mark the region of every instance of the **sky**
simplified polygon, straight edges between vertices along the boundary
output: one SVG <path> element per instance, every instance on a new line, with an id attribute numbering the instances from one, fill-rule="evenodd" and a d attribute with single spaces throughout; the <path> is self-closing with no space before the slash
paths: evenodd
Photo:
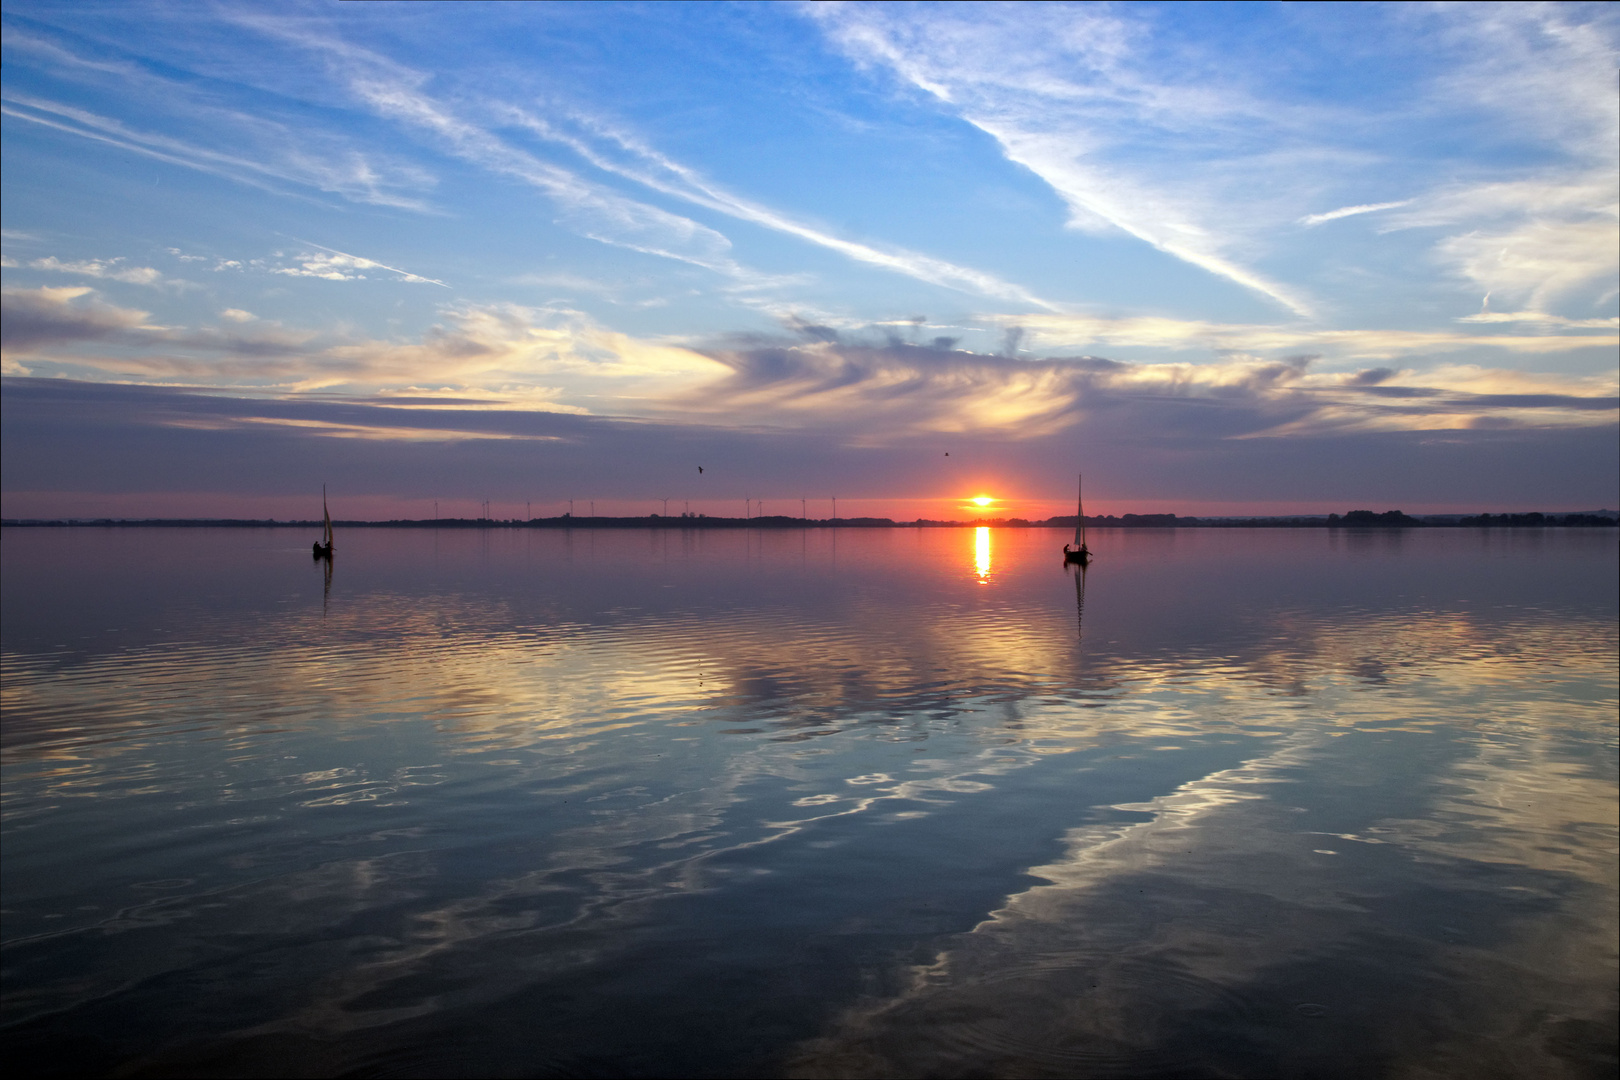
<path id="1" fill-rule="evenodd" d="M 324 483 L 341 518 L 493 516 L 748 512 L 942 518 L 1071 514 L 1076 473 L 1085 472 L 1088 513 L 1228 514 L 1578 510 L 1620 506 L 1620 94 L 1620 9 L 1600 4 L 617 4 L 57 3 L 9 0 L 3 9 L 3 282 L 0 497 L 5 517 L 314 517 Z"/>

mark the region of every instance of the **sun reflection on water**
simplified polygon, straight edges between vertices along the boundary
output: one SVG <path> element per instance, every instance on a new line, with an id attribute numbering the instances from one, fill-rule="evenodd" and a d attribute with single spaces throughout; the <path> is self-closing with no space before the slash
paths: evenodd
<path id="1" fill-rule="evenodd" d="M 985 525 L 975 528 L 975 545 L 974 549 L 975 569 L 980 584 L 988 584 L 991 568 L 991 529 Z"/>

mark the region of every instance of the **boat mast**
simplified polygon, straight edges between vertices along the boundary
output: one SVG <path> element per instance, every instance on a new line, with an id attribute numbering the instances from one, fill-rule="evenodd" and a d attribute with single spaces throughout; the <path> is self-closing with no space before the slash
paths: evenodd
<path id="1" fill-rule="evenodd" d="M 1079 474 L 1077 482 L 1077 511 L 1076 546 L 1081 549 L 1085 549 L 1085 527 L 1083 507 L 1083 474 Z"/>

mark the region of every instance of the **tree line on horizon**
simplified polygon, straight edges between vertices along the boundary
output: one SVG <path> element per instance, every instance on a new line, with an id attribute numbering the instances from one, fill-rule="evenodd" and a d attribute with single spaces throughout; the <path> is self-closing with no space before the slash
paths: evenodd
<path id="1" fill-rule="evenodd" d="M 1011 517 L 966 521 L 923 519 L 901 522 L 885 517 L 813 519 L 783 515 L 732 518 L 693 513 L 667 517 L 655 514 L 629 517 L 580 517 L 569 514 L 548 518 L 515 519 L 473 518 L 399 519 L 380 521 L 338 520 L 334 526 L 342 528 L 398 527 L 478 528 L 503 527 L 569 528 L 574 526 L 613 527 L 780 527 L 919 527 L 958 528 L 982 526 L 1006 528 L 1049 527 L 1076 528 L 1077 515 L 1061 515 L 1039 520 Z M 1103 528 L 1230 527 L 1327 527 L 1331 528 L 1404 527 L 1613 527 L 1620 523 L 1620 516 L 1612 511 L 1561 514 L 1523 513 L 1412 516 L 1398 510 L 1385 511 L 1355 510 L 1341 514 L 1205 518 L 1167 514 L 1086 515 L 1086 526 Z M 235 519 L 6 519 L 0 521 L 5 526 L 293 527 L 320 527 L 319 520 Z"/>

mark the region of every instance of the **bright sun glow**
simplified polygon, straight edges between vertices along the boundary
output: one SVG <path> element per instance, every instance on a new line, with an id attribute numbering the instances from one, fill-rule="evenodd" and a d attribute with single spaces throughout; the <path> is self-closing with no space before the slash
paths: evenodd
<path id="1" fill-rule="evenodd" d="M 992 497 L 984 495 L 973 497 L 971 501 L 978 506 L 983 507 L 991 505 L 994 501 Z"/>

